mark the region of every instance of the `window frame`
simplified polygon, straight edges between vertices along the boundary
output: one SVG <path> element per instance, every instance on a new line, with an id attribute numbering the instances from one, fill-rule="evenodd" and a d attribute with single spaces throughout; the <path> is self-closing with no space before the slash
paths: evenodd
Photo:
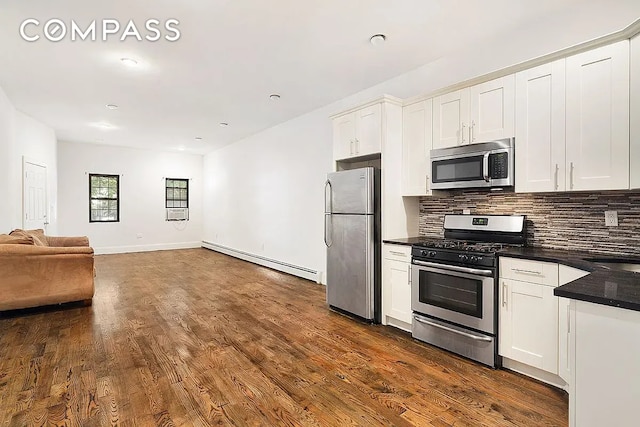
<path id="1" fill-rule="evenodd" d="M 165 197 L 165 209 L 185 209 L 183 208 L 189 209 L 189 179 L 185 178 L 165 178 L 165 189 L 164 193 Z M 168 188 L 168 181 L 180 181 L 185 182 L 186 186 L 186 199 L 177 199 L 173 198 L 169 199 L 167 195 L 167 189 L 182 189 L 182 187 L 177 187 L 173 186 Z M 168 206 L 170 201 L 174 203 L 177 202 L 181 202 L 186 201 L 186 206 Z"/>
<path id="2" fill-rule="evenodd" d="M 89 173 L 89 223 L 113 223 L 120 222 L 120 187 L 119 183 L 120 175 Z M 96 220 L 92 219 L 92 201 L 96 200 L 116 201 L 116 220 Z M 116 198 L 102 197 L 92 197 L 92 181 L 94 177 L 114 179 L 115 177 L 116 183 Z"/>

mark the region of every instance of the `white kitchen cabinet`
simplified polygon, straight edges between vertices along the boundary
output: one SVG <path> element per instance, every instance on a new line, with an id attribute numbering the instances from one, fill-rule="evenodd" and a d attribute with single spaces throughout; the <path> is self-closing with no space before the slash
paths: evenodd
<path id="1" fill-rule="evenodd" d="M 432 99 L 405 106 L 403 110 L 403 135 L 402 144 L 403 148 L 402 167 L 402 196 L 421 196 L 430 194 L 430 151 L 432 147 Z"/>
<path id="2" fill-rule="evenodd" d="M 512 74 L 470 87 L 470 108 L 469 143 L 483 142 L 513 137 L 515 132 L 515 76 Z"/>
<path id="3" fill-rule="evenodd" d="M 516 175 L 515 188 L 516 192 L 540 192 L 565 191 L 566 162 L 565 157 L 565 60 L 561 59 L 554 62 L 516 73 L 516 94 L 515 111 L 516 117 L 515 138 L 517 146 L 515 153 L 515 171 Z"/>
<path id="4" fill-rule="evenodd" d="M 500 272 L 499 287 L 500 291 L 499 328 L 499 355 L 552 374 L 558 374 L 558 299 L 552 294 L 558 279 L 558 264 L 500 257 Z"/>
<path id="5" fill-rule="evenodd" d="M 558 320 L 559 332 L 558 336 L 559 340 L 558 345 L 558 374 L 566 383 L 570 383 L 571 373 L 570 353 L 571 335 L 572 328 L 570 312 L 569 308 L 571 300 L 566 298 L 558 298 Z M 589 272 L 560 264 L 558 275 L 558 285 L 561 286 L 585 276 L 589 274 Z"/>
<path id="6" fill-rule="evenodd" d="M 513 74 L 436 97 L 433 102 L 433 149 L 490 141 L 498 139 L 513 137 L 515 130 L 515 78 Z"/>
<path id="7" fill-rule="evenodd" d="M 630 189 L 640 189 L 640 35 L 637 35 L 630 40 Z"/>
<path id="8" fill-rule="evenodd" d="M 640 402 L 640 351 L 640 312 L 581 301 L 571 300 L 571 315 L 574 321 L 573 352 L 571 359 L 572 375 L 569 397 L 570 427 L 632 426 L 638 424 L 638 402 Z"/>
<path id="9" fill-rule="evenodd" d="M 566 58 L 566 153 L 568 190 L 609 190 L 629 188 L 629 41 L 625 40 Z"/>
<path id="10" fill-rule="evenodd" d="M 389 324 L 406 330 L 410 330 L 412 320 L 411 301 L 411 278 L 410 274 L 411 270 L 411 247 L 402 245 L 383 244 L 383 270 L 382 285 L 383 303 L 382 312 L 383 324 Z"/>
<path id="11" fill-rule="evenodd" d="M 461 145 L 468 144 L 469 104 L 469 91 L 466 87 L 465 89 L 460 90 L 436 97 L 433 101 L 433 149 L 436 149 Z"/>
<path id="12" fill-rule="evenodd" d="M 334 160 L 340 160 L 380 153 L 382 145 L 382 103 L 377 103 L 358 110 L 333 118 L 334 150 Z"/>

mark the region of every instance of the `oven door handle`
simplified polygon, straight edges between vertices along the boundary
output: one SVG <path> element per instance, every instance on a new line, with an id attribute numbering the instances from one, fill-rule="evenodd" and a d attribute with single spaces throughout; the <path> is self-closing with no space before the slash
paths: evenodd
<path id="1" fill-rule="evenodd" d="M 413 315 L 415 321 L 431 326 L 451 332 L 478 341 L 491 342 L 494 338 L 483 336 L 477 335 L 465 332 L 460 331 L 456 329 L 437 323 L 429 321 L 421 317 Z"/>
<path id="2" fill-rule="evenodd" d="M 429 262 L 417 260 L 413 260 L 413 263 L 420 266 L 424 266 L 429 267 L 457 272 L 479 275 L 484 276 L 493 276 L 493 272 L 490 270 L 477 269 L 452 265 Z"/>

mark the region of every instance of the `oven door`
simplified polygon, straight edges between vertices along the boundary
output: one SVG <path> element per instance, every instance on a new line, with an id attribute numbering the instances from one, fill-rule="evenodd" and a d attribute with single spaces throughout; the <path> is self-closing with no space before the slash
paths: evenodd
<path id="1" fill-rule="evenodd" d="M 493 269 L 478 269 L 414 260 L 412 265 L 411 286 L 412 310 L 430 316 L 490 334 L 495 334 L 496 325 L 495 300 L 495 282 Z"/>
<path id="2" fill-rule="evenodd" d="M 489 153 L 475 153 L 468 155 L 455 155 L 436 158 L 432 158 L 431 164 L 432 168 L 432 189 L 438 189 L 464 188 L 471 187 L 487 187 L 491 186 L 490 178 L 488 174 L 488 157 Z"/>

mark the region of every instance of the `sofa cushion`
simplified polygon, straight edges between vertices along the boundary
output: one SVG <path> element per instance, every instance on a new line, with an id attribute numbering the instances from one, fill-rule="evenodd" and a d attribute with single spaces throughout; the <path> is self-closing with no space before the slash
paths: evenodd
<path id="1" fill-rule="evenodd" d="M 35 246 L 48 246 L 47 240 L 44 234 L 44 230 L 40 229 L 28 230 L 16 229 L 9 234 L 12 236 L 18 236 L 26 238 L 31 238 Z"/>
<path id="2" fill-rule="evenodd" d="M 19 244 L 34 245 L 34 239 L 30 236 L 0 234 L 0 244 Z"/>

